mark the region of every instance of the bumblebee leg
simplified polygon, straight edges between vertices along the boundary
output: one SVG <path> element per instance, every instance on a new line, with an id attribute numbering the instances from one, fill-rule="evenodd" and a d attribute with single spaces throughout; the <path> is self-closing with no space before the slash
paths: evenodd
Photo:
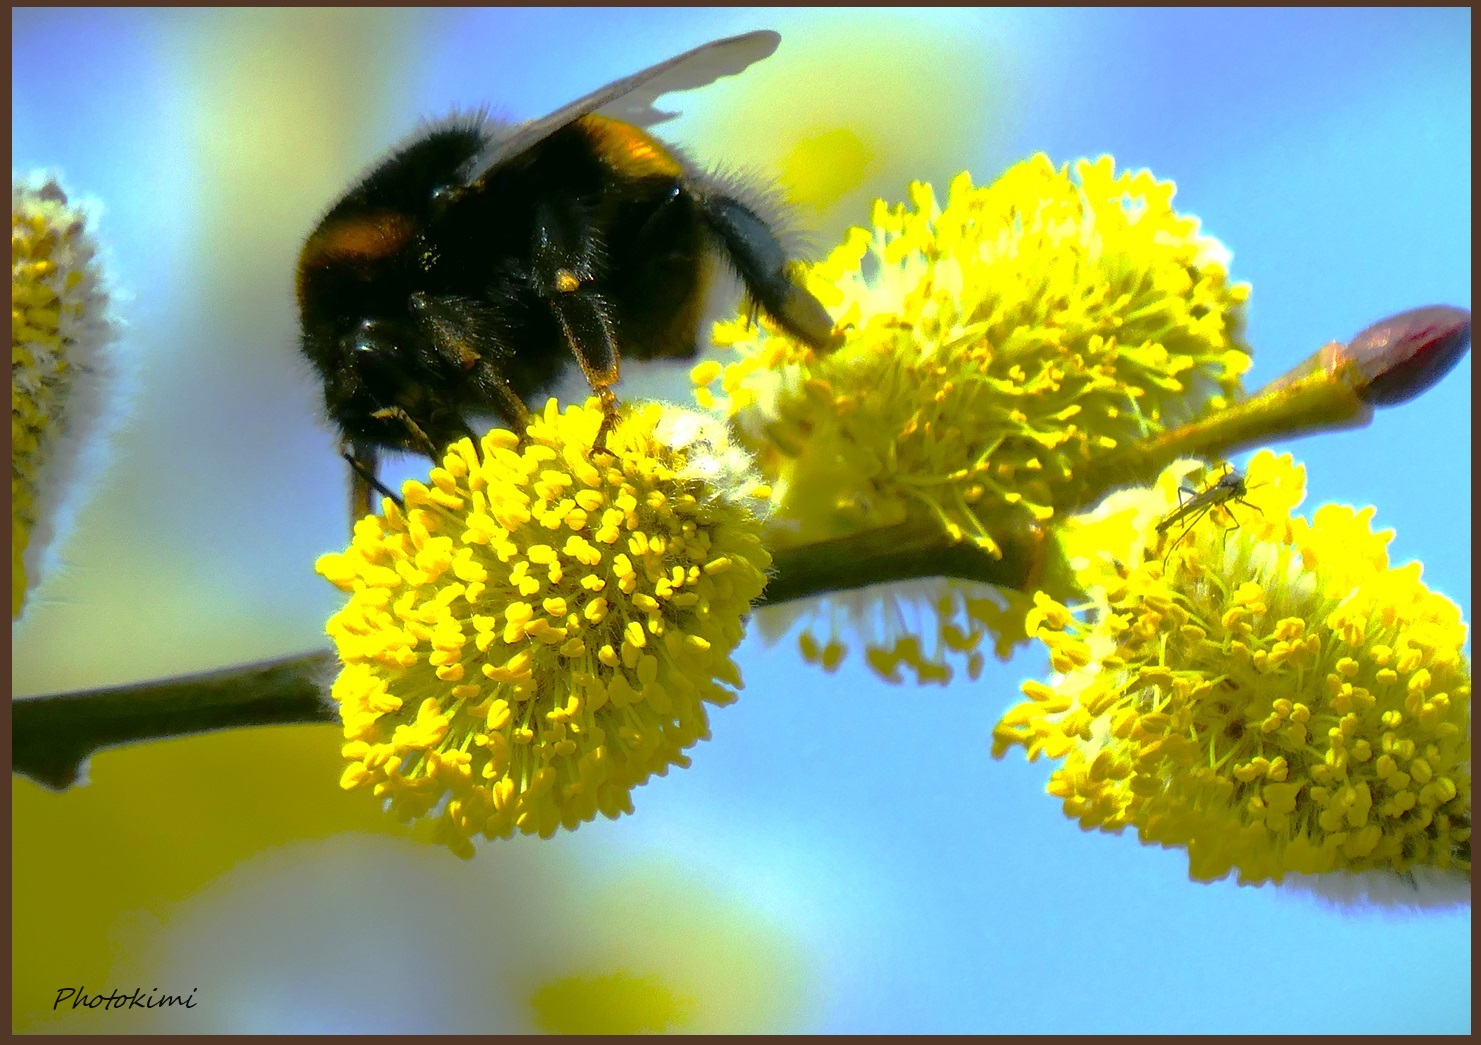
<path id="1" fill-rule="evenodd" d="M 603 419 L 593 445 L 593 452 L 607 452 L 606 441 L 607 437 L 614 428 L 619 418 L 617 398 L 610 388 L 604 387 L 597 390 L 603 411 Z"/>
<path id="2" fill-rule="evenodd" d="M 531 415 L 527 406 L 499 370 L 496 361 L 507 352 L 490 324 L 486 308 L 462 297 L 434 297 L 418 291 L 411 296 L 410 304 L 420 327 L 427 335 L 439 360 L 456 371 L 465 371 L 468 380 L 477 386 L 487 404 L 522 437 Z M 461 419 L 458 426 L 478 445 L 478 437 Z"/>
<path id="3" fill-rule="evenodd" d="M 498 412 L 511 425 L 511 429 L 523 439 L 530 420 L 530 411 L 524 402 L 502 376 L 492 375 L 481 383 L 498 403 Z M 478 436 L 464 425 L 465 430 L 476 448 L 479 443 Z"/>
<path id="4" fill-rule="evenodd" d="M 714 193 L 699 196 L 700 211 L 708 228 L 717 237 L 752 298 L 787 331 L 817 350 L 830 351 L 842 344 L 842 336 L 834 333 L 832 318 L 812 294 L 792 280 L 786 255 L 771 228 L 745 205 L 723 194 Z"/>
<path id="5" fill-rule="evenodd" d="M 603 419 L 593 446 L 594 451 L 606 451 L 606 439 L 618 420 L 618 400 L 611 388 L 618 378 L 620 359 L 613 334 L 611 320 L 604 303 L 598 295 L 577 290 L 551 298 L 551 304 L 567 341 L 581 366 L 588 383 L 601 400 Z"/>
<path id="6" fill-rule="evenodd" d="M 538 290 L 548 304 L 589 385 L 600 398 L 605 415 L 593 449 L 604 450 L 606 437 L 617 420 L 617 398 L 610 388 L 619 378 L 620 359 L 611 307 L 595 286 L 595 274 L 603 269 L 605 259 L 586 215 L 574 210 L 557 216 L 552 208 L 544 207 L 538 220 L 534 248 L 534 268 Z"/>
<path id="7" fill-rule="evenodd" d="M 371 415 L 373 418 L 395 420 L 403 424 L 408 433 L 410 445 L 419 452 L 436 462 L 441 455 L 439 447 L 404 409 L 398 406 L 393 406 L 374 411 Z"/>

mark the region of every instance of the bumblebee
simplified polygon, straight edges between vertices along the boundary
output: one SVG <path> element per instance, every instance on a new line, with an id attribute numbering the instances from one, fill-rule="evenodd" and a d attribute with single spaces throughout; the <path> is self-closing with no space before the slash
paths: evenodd
<path id="1" fill-rule="evenodd" d="M 633 358 L 694 357 L 708 276 L 714 259 L 729 262 L 752 302 L 792 335 L 820 350 L 835 345 L 832 320 L 818 300 L 790 279 L 788 256 L 758 206 L 719 178 L 701 173 L 645 129 L 672 116 L 652 104 L 665 92 L 695 88 L 741 71 L 775 52 L 779 34 L 761 30 L 712 42 L 610 84 L 535 121 L 509 127 L 480 116 L 451 118 L 434 125 L 380 163 L 327 212 L 302 248 L 296 274 L 302 350 L 322 379 L 327 414 L 342 434 L 341 452 L 351 465 L 351 520 L 370 512 L 380 449 L 414 451 L 437 460 L 449 444 L 472 433 L 469 416 L 493 414 L 520 432 L 529 420 L 525 399 L 551 385 L 574 359 L 603 403 L 605 418 L 593 449 L 601 449 L 616 415 L 615 385 L 623 353 Z"/>

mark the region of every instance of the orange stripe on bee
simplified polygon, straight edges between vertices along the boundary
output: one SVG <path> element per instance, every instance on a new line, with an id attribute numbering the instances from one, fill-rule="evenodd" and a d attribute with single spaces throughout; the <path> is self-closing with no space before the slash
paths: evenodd
<path id="1" fill-rule="evenodd" d="M 586 115 L 576 121 L 600 158 L 616 171 L 635 177 L 654 176 L 676 178 L 682 174 L 682 169 L 677 161 L 664 146 L 641 129 L 628 123 L 599 115 Z"/>
<path id="2" fill-rule="evenodd" d="M 368 267 L 379 261 L 393 257 L 402 250 L 414 235 L 415 227 L 409 219 L 392 211 L 382 211 L 346 218 L 323 225 L 314 231 L 306 242 L 300 255 L 296 276 L 297 296 L 301 310 L 307 298 L 309 285 L 317 275 L 346 265 L 350 273 L 368 274 Z"/>
<path id="3" fill-rule="evenodd" d="M 380 211 L 348 218 L 323 226 L 316 230 L 305 245 L 301 261 L 303 267 L 336 262 L 373 262 L 394 256 L 403 249 L 414 233 L 414 224 L 403 215 L 390 211 Z"/>

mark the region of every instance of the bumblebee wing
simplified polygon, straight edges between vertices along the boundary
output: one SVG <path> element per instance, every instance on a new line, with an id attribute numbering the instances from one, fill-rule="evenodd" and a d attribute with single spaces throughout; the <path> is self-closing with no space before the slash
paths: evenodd
<path id="1" fill-rule="evenodd" d="M 678 113 L 657 108 L 654 103 L 664 94 L 701 88 L 727 76 L 736 75 L 774 53 L 781 38 L 775 31 L 763 30 L 711 42 L 611 85 L 589 97 L 606 97 L 589 111 L 647 128 L 676 117 Z"/>
<path id="2" fill-rule="evenodd" d="M 676 113 L 657 109 L 653 103 L 664 94 L 697 88 L 736 74 L 773 54 L 780 41 L 779 34 L 770 30 L 762 30 L 713 41 L 604 86 L 542 118 L 516 126 L 511 133 L 494 141 L 477 163 L 469 187 L 477 191 L 486 175 L 578 118 L 596 113 L 646 128 L 674 117 Z"/>

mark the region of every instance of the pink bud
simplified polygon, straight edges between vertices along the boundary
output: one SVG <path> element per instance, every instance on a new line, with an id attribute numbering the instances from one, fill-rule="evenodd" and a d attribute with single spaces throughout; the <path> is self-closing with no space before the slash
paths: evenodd
<path id="1" fill-rule="evenodd" d="M 1344 354 L 1355 365 L 1364 382 L 1356 391 L 1362 400 L 1373 405 L 1386 406 L 1405 402 L 1437 383 L 1462 357 L 1470 343 L 1470 313 L 1467 309 L 1436 305 L 1408 310 L 1366 327 L 1350 341 Z"/>

